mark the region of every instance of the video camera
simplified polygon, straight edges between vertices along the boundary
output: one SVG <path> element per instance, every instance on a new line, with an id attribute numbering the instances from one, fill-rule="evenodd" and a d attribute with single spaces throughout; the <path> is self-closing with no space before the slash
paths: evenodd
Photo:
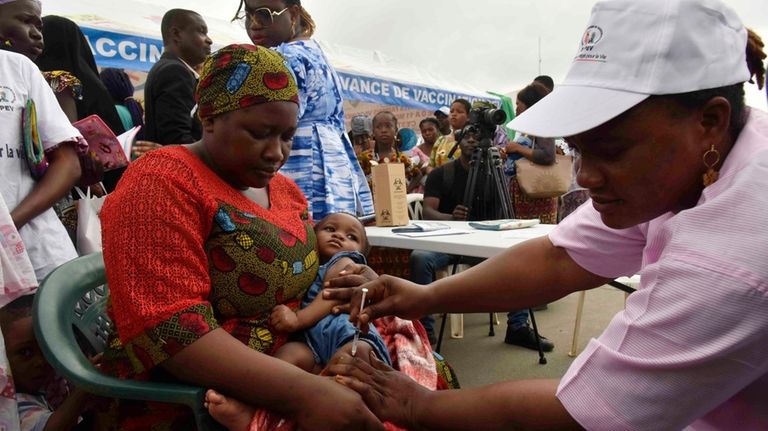
<path id="1" fill-rule="evenodd" d="M 474 135 L 478 138 L 479 145 L 490 145 L 495 133 L 497 126 L 503 124 L 507 118 L 506 114 L 502 109 L 488 108 L 475 108 L 470 110 L 469 115 L 469 119 L 467 125 L 456 134 L 456 143 L 460 142 L 468 134 Z"/>

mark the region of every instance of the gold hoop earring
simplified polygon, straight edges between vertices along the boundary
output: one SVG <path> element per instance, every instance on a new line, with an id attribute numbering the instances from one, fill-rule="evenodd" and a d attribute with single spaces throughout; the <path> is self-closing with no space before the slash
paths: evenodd
<path id="1" fill-rule="evenodd" d="M 720 159 L 720 154 L 715 148 L 714 143 L 709 150 L 703 154 L 703 162 L 707 170 L 703 177 L 703 183 L 704 187 L 708 187 L 717 181 L 719 177 L 719 172 L 713 168 L 719 163 Z M 714 160 L 710 163 L 709 160 L 713 160 Z"/>
<path id="2" fill-rule="evenodd" d="M 9 39 L 8 39 L 4 41 L 3 44 L 5 47 L 10 48 L 13 46 L 12 41 Z"/>

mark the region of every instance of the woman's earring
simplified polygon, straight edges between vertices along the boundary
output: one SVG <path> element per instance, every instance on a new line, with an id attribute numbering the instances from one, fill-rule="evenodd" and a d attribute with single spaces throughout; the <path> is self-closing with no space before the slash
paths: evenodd
<path id="1" fill-rule="evenodd" d="M 4 41 L 3 44 L 6 48 L 11 48 L 13 45 L 12 41 L 9 39 L 8 39 Z"/>
<path id="2" fill-rule="evenodd" d="M 707 187 L 714 183 L 718 180 L 719 174 L 720 173 L 713 168 L 720 162 L 720 154 L 715 148 L 713 144 L 709 150 L 703 154 L 703 162 L 707 169 L 706 173 L 703 176 L 703 183 L 704 187 Z"/>

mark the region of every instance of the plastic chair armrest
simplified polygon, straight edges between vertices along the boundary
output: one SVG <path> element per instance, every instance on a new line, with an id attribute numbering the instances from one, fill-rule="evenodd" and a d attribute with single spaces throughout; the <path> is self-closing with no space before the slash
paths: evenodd
<path id="1" fill-rule="evenodd" d="M 185 405 L 195 410 L 203 405 L 205 389 L 189 385 L 170 383 L 158 383 L 146 381 L 126 380 L 113 377 L 100 373 L 83 355 L 67 362 L 66 367 L 58 368 L 65 378 L 77 386 L 90 393 L 106 397 L 125 399 L 151 401 L 172 403 Z"/>

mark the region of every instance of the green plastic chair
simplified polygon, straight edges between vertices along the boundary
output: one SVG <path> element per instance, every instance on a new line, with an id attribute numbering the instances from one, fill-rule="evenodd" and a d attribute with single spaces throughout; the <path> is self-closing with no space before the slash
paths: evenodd
<path id="1" fill-rule="evenodd" d="M 78 340 L 90 355 L 104 350 L 112 324 L 106 313 L 105 307 L 108 299 L 108 289 L 105 284 L 106 280 L 102 252 L 76 258 L 54 270 L 41 284 L 35 298 L 33 308 L 35 333 L 43 354 L 58 373 L 75 385 L 90 393 L 105 397 L 182 404 L 192 409 L 198 430 L 225 430 L 211 417 L 203 406 L 205 389 L 188 385 L 124 380 L 101 374 L 91 363 L 78 345 Z"/>

